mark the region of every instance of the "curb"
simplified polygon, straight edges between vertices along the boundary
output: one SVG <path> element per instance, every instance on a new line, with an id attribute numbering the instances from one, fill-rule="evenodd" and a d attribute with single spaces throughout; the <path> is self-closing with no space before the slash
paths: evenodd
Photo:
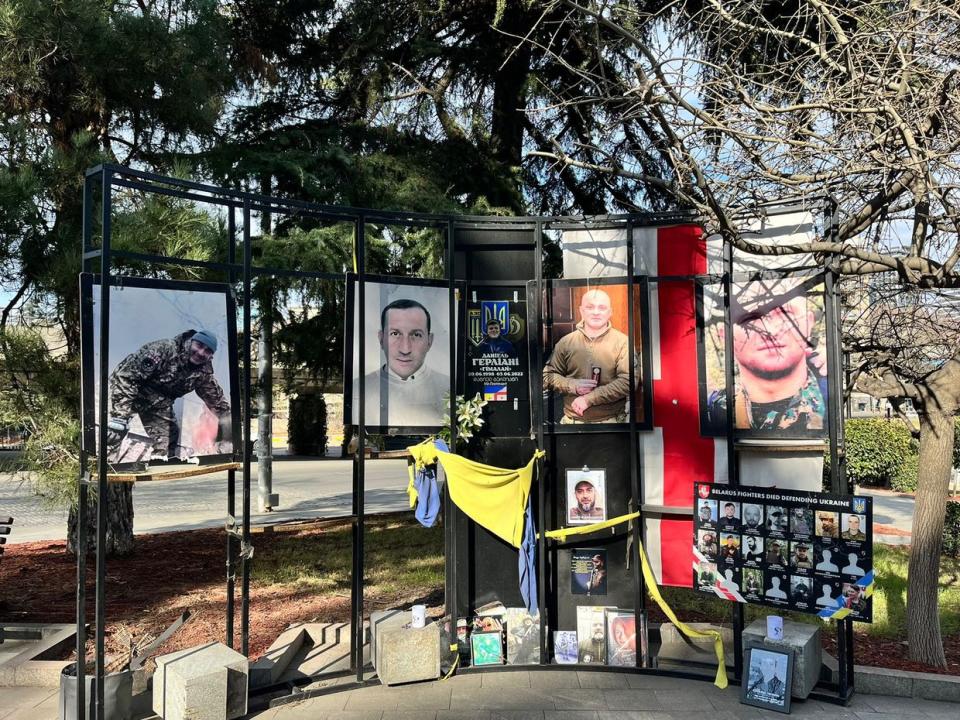
<path id="1" fill-rule="evenodd" d="M 897 670 L 868 666 L 854 665 L 854 685 L 856 692 L 871 695 L 913 698 L 960 703 L 960 677 L 948 675 Z"/>

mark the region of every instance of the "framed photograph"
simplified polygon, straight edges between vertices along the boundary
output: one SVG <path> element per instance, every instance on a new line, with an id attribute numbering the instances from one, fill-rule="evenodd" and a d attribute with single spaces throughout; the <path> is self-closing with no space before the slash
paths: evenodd
<path id="1" fill-rule="evenodd" d="M 577 595 L 607 595 L 607 550 L 603 548 L 576 548 L 571 551 L 571 593 Z"/>
<path id="2" fill-rule="evenodd" d="M 611 666 L 630 667 L 635 667 L 637 656 L 636 631 L 636 620 L 635 613 L 631 610 L 609 609 L 605 612 L 607 635 L 607 653 L 606 664 Z"/>
<path id="3" fill-rule="evenodd" d="M 529 414 L 528 354 L 526 292 L 522 289 L 476 287 L 471 284 L 466 313 L 467 320 L 465 370 L 466 386 L 464 394 L 469 398 L 478 394 L 489 403 L 497 403 L 490 409 L 500 411 L 506 407 L 522 406 L 527 418 Z"/>
<path id="4" fill-rule="evenodd" d="M 746 678 L 741 686 L 741 703 L 784 713 L 790 713 L 793 663 L 793 650 L 786 648 L 753 647 L 746 650 Z"/>
<path id="5" fill-rule="evenodd" d="M 573 525 L 588 525 L 607 520 L 607 512 L 605 498 L 605 469 L 587 469 L 566 469 L 567 505 L 567 523 Z"/>
<path id="6" fill-rule="evenodd" d="M 496 632 L 475 632 L 470 635 L 472 655 L 472 664 L 476 666 L 489 665 L 503 665 L 503 649 L 501 632 Z"/>
<path id="7" fill-rule="evenodd" d="M 606 641 L 605 606 L 577 606 L 578 661 L 582 664 L 604 664 L 606 659 Z"/>
<path id="8" fill-rule="evenodd" d="M 505 617 L 506 627 L 506 664 L 538 664 L 540 660 L 540 620 L 538 614 L 532 614 L 525 608 L 507 608 Z"/>
<path id="9" fill-rule="evenodd" d="M 822 274 L 808 277 L 760 277 L 734 286 L 731 298 L 731 315 L 734 361 L 734 414 L 735 430 L 738 436 L 777 438 L 824 437 L 827 421 L 826 401 L 827 393 L 824 305 L 824 287 Z M 698 314 L 701 432 L 705 435 L 724 435 L 727 423 L 728 392 L 725 371 L 725 333 L 723 287 L 717 283 L 698 287 Z"/>
<path id="10" fill-rule="evenodd" d="M 554 659 L 557 664 L 578 664 L 578 644 L 576 631 L 554 631 Z"/>
<path id="11" fill-rule="evenodd" d="M 364 426 L 374 432 L 424 433 L 439 430 L 450 407 L 451 374 L 460 366 L 451 362 L 459 357 L 463 344 L 457 337 L 457 353 L 451 356 L 450 291 L 447 282 L 382 276 L 366 276 L 364 287 Z M 347 275 L 346 325 L 349 335 L 345 344 L 345 423 L 355 425 L 359 422 L 360 394 L 360 326 L 357 277 L 351 273 Z M 462 327 L 462 298 L 465 286 L 460 282 L 455 290 L 457 323 Z"/>
<path id="12" fill-rule="evenodd" d="M 539 420 L 554 433 L 604 431 L 629 428 L 631 414 L 639 429 L 652 429 L 648 291 L 646 278 L 638 277 L 634 279 L 632 299 L 627 278 L 605 278 L 545 281 L 542 295 L 538 297 L 536 282 L 528 285 L 529 326 L 543 328 L 539 338 L 531 333 L 531 357 L 537 358 L 537 373 L 531 373 L 533 384 L 540 380 L 531 397 L 543 394 Z M 631 317 L 634 326 L 631 341 Z"/>
<path id="13" fill-rule="evenodd" d="M 199 459 L 204 462 L 233 459 L 239 450 L 240 411 L 237 354 L 236 311 L 229 285 L 225 284 L 111 277 L 107 393 L 107 460 L 116 470 L 156 461 Z M 101 284 L 97 276 L 84 273 L 81 277 L 81 367 L 85 450 L 96 455 L 99 430 Z"/>

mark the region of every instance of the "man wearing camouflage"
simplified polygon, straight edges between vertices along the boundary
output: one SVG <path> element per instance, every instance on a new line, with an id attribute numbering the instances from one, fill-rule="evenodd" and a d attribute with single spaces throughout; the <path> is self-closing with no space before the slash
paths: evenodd
<path id="1" fill-rule="evenodd" d="M 221 432 L 229 436 L 232 418 L 230 404 L 214 375 L 212 358 L 217 349 L 217 337 L 209 331 L 191 329 L 172 338 L 149 342 L 120 362 L 111 375 L 109 386 L 110 417 L 108 425 L 108 442 L 111 456 L 118 449 L 133 416 L 138 414 L 146 432 L 153 440 L 153 455 L 171 457 L 176 455 L 180 431 L 174 415 L 174 401 L 193 391 L 220 420 Z"/>

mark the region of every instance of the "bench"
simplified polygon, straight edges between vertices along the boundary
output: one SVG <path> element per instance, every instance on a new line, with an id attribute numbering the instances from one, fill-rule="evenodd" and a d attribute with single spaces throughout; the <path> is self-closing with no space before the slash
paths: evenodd
<path id="1" fill-rule="evenodd" d="M 0 516 L 0 559 L 5 551 L 6 536 L 10 534 L 13 521 L 13 517 L 7 516 Z M 5 636 L 3 625 L 0 625 L 0 644 L 3 644 Z"/>

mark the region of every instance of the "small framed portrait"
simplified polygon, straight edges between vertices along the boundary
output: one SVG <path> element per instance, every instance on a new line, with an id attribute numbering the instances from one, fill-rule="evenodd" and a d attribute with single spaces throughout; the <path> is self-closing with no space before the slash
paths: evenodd
<path id="1" fill-rule="evenodd" d="M 743 503 L 742 508 L 742 532 L 749 534 L 758 534 L 763 532 L 765 520 L 764 515 L 764 506 L 759 504 Z"/>
<path id="2" fill-rule="evenodd" d="M 703 527 L 715 527 L 717 522 L 717 508 L 718 504 L 716 500 L 697 500 L 697 524 Z"/>
<path id="3" fill-rule="evenodd" d="M 636 666 L 637 653 L 636 634 L 636 618 L 633 610 L 607 609 L 605 614 L 607 633 L 607 653 L 606 664 L 610 666 L 629 667 Z"/>
<path id="4" fill-rule="evenodd" d="M 786 648 L 772 648 L 764 646 L 747 649 L 746 666 L 745 671 L 746 677 L 741 686 L 741 703 L 784 713 L 789 713 L 791 697 L 793 664 L 793 650 Z"/>
<path id="5" fill-rule="evenodd" d="M 578 664 L 578 649 L 577 632 L 566 630 L 564 631 L 554 631 L 554 661 L 558 664 Z"/>
<path id="6" fill-rule="evenodd" d="M 719 560 L 726 564 L 736 564 L 740 556 L 740 536 L 735 533 L 726 533 L 720 532 Z"/>
<path id="7" fill-rule="evenodd" d="M 502 634 L 499 630 L 495 632 L 474 632 L 471 636 L 472 664 L 476 666 L 487 665 L 502 665 L 504 660 L 503 651 Z"/>
<path id="8" fill-rule="evenodd" d="M 233 459 L 240 446 L 240 409 L 237 352 L 236 311 L 229 284 L 116 277 L 110 286 L 109 334 L 107 392 L 107 461 L 115 470 L 149 462 L 196 459 L 204 462 Z M 87 452 L 96 453 L 99 437 L 97 412 L 100 389 L 100 331 L 102 308 L 102 287 L 99 277 L 81 274 L 81 353 L 82 401 L 85 428 L 83 443 Z"/>
<path id="9" fill-rule="evenodd" d="M 573 525 L 588 525 L 607 520 L 607 512 L 605 498 L 605 469 L 587 469 L 566 469 L 567 505 L 567 523 Z"/>
<path id="10" fill-rule="evenodd" d="M 542 385 L 532 388 L 531 397 L 542 396 L 543 400 L 538 412 L 545 427 L 554 433 L 604 432 L 629 429 L 631 421 L 640 429 L 650 429 L 652 414 L 649 329 L 648 290 L 646 279 L 637 277 L 631 284 L 628 278 L 604 278 L 544 281 L 542 295 L 538 295 L 536 281 L 528 285 L 528 314 L 530 327 L 542 329 L 537 333 L 530 333 L 531 353 L 538 371 L 531 374 L 534 381 L 539 378 Z"/>
<path id="11" fill-rule="evenodd" d="M 713 590 L 718 579 L 717 566 L 716 562 L 700 561 L 697 567 L 695 575 L 695 586 L 701 590 Z"/>
<path id="12" fill-rule="evenodd" d="M 814 515 L 812 509 L 801 507 L 795 507 L 790 509 L 789 514 L 789 522 L 790 532 L 796 536 L 812 536 L 814 528 Z"/>
<path id="13" fill-rule="evenodd" d="M 848 541 L 853 541 L 862 542 L 866 540 L 866 524 L 864 515 L 848 513 L 841 513 L 841 539 Z"/>
<path id="14" fill-rule="evenodd" d="M 803 541 L 792 541 L 790 544 L 790 567 L 796 570 L 803 571 L 812 570 L 814 566 L 813 557 L 813 551 L 810 543 Z"/>
<path id="15" fill-rule="evenodd" d="M 815 514 L 815 533 L 818 537 L 834 539 L 839 538 L 839 513 L 830 511 L 817 510 Z"/>
<path id="16" fill-rule="evenodd" d="M 789 516 L 786 508 L 778 505 L 772 505 L 766 507 L 766 525 L 768 533 L 784 535 L 789 529 Z"/>
<path id="17" fill-rule="evenodd" d="M 706 529 L 697 531 L 697 550 L 703 555 L 711 560 L 716 561 L 719 553 L 719 548 L 717 532 L 713 530 Z"/>
<path id="18" fill-rule="evenodd" d="M 742 539 L 742 546 L 741 550 L 743 562 L 748 565 L 753 566 L 758 566 L 764 561 L 764 538 L 752 535 L 744 535 Z"/>
<path id="19" fill-rule="evenodd" d="M 727 501 L 718 502 L 719 512 L 718 526 L 721 531 L 726 531 L 739 532 L 741 527 L 740 510 L 740 503 Z"/>
<path id="20" fill-rule="evenodd" d="M 455 374 L 455 361 L 463 349 L 463 343 L 455 336 L 456 350 L 452 353 L 450 311 L 453 304 L 455 322 L 463 327 L 461 298 L 466 287 L 462 283 L 455 286 L 452 299 L 450 286 L 443 281 L 367 275 L 364 282 L 364 315 L 361 323 L 358 281 L 356 275 L 347 273 L 346 329 L 347 327 L 344 410 L 345 423 L 359 425 L 361 404 L 360 388 L 361 368 L 363 376 L 363 424 L 372 431 L 427 432 L 441 428 L 450 407 L 451 376 Z M 361 327 L 364 344 L 362 364 L 360 350 Z"/>
<path id="21" fill-rule="evenodd" d="M 790 597 L 791 605 L 797 609 L 802 610 L 806 610 L 810 608 L 811 603 L 812 579 L 807 577 L 792 575 L 790 578 Z"/>
<path id="22" fill-rule="evenodd" d="M 763 592 L 763 588 L 764 582 L 763 571 L 757 568 L 744 568 L 742 572 L 743 578 L 743 592 L 746 597 L 754 599 L 761 599 Z"/>

